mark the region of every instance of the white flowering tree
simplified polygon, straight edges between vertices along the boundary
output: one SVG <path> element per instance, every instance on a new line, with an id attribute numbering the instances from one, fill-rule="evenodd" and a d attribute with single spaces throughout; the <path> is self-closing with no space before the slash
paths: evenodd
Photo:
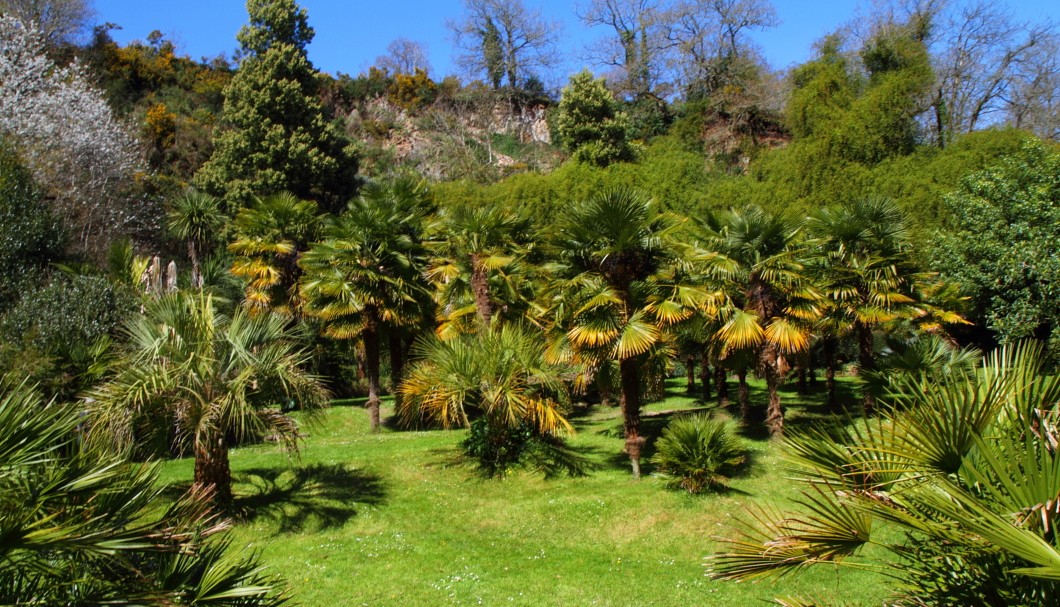
<path id="1" fill-rule="evenodd" d="M 46 55 L 44 42 L 39 34 L 12 17 L 0 16 L 0 136 L 14 145 L 38 182 L 44 187 L 57 215 L 62 217 L 73 247 L 79 252 L 100 252 L 117 236 L 138 231 L 156 213 L 130 195 L 130 187 L 142 165 L 136 140 L 127 128 L 116 119 L 100 90 L 91 85 L 83 70 L 76 62 L 68 66 L 57 66 Z"/>

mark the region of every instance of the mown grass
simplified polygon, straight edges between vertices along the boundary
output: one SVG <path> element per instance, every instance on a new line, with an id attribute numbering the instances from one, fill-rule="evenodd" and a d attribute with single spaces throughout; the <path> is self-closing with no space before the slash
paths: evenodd
<path id="1" fill-rule="evenodd" d="M 718 548 L 717 539 L 754 504 L 783 504 L 796 494 L 797 485 L 784 477 L 775 445 L 757 435 L 745 438 L 752 460 L 745 474 L 733 479 L 728 492 L 695 497 L 666 489 L 658 477 L 630 480 L 627 459 L 621 454 L 620 419 L 617 409 L 588 409 L 574 416 L 578 432 L 570 443 L 597 466 L 587 477 L 550 479 L 520 471 L 500 480 L 485 480 L 459 458 L 460 431 L 369 433 L 365 409 L 350 404 L 329 409 L 310 428 L 301 455 L 295 460 L 266 445 L 236 449 L 231 456 L 239 507 L 244 515 L 233 531 L 236 545 L 259 551 L 272 571 L 285 575 L 297 603 L 310 606 L 362 605 L 367 606 L 511 605 L 520 606 L 626 606 L 749 605 L 769 603 L 773 597 L 790 595 L 836 597 L 852 605 L 880 605 L 889 594 L 883 577 L 863 571 L 824 567 L 776 582 L 736 583 L 711 580 L 705 573 L 705 558 Z M 704 406 L 683 394 L 681 383 L 672 382 L 666 400 L 646 407 L 645 430 L 653 438 L 673 413 Z M 786 390 L 790 426 L 818 418 L 823 395 L 801 398 Z M 167 463 L 162 478 L 177 492 L 189 482 L 192 462 L 184 460 Z M 751 398 L 763 402 L 761 387 L 755 386 Z"/>

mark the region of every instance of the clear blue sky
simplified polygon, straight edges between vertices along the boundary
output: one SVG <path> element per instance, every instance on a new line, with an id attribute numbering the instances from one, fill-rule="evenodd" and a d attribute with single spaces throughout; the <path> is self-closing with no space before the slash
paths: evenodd
<path id="1" fill-rule="evenodd" d="M 404 37 L 427 45 L 435 77 L 458 72 L 452 61 L 454 50 L 445 25 L 448 19 L 458 20 L 464 12 L 462 0 L 300 0 L 299 4 L 307 9 L 317 35 L 309 49 L 310 59 L 318 69 L 334 74 L 340 72 L 355 75 L 367 69 L 393 39 Z M 183 0 L 175 2 L 158 2 L 147 0 L 93 0 L 98 23 L 111 22 L 123 28 L 111 34 L 120 44 L 145 37 L 156 28 L 176 44 L 181 52 L 197 59 L 225 53 L 230 56 L 236 47 L 235 34 L 246 21 L 245 3 L 240 0 Z M 860 3 L 855 0 L 773 1 L 781 22 L 780 26 L 755 36 L 772 67 L 782 68 L 805 61 L 811 56 L 813 42 L 854 17 Z M 562 23 L 561 51 L 567 61 L 560 71 L 566 75 L 586 66 L 583 50 L 586 44 L 606 34 L 605 30 L 585 28 L 575 16 L 576 0 L 523 0 L 528 9 L 539 10 L 544 18 Z M 1060 0 L 1009 0 L 1009 5 L 1018 18 L 1030 21 L 1060 21 Z"/>

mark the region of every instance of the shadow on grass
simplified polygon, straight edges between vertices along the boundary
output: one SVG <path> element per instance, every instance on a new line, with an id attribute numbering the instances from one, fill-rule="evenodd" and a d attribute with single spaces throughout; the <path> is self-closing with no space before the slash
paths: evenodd
<path id="1" fill-rule="evenodd" d="M 233 517 L 242 521 L 270 521 L 277 525 L 276 534 L 296 533 L 308 530 L 314 531 L 340 527 L 357 515 L 357 507 L 382 504 L 386 495 L 381 479 L 377 476 L 359 471 L 349 470 L 339 464 L 315 464 L 294 468 L 255 468 L 233 473 L 234 489 Z M 174 501 L 187 493 L 191 483 L 171 483 L 162 492 L 164 497 Z"/>

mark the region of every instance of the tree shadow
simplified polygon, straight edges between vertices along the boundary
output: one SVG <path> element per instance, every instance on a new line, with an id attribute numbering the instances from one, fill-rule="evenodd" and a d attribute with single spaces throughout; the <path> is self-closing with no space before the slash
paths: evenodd
<path id="1" fill-rule="evenodd" d="M 233 475 L 237 484 L 233 512 L 238 519 L 246 521 L 266 520 L 277 524 L 277 534 L 296 533 L 308 530 L 320 530 L 340 527 L 356 515 L 359 507 L 381 504 L 387 496 L 381 478 L 375 475 L 347 468 L 340 464 L 314 464 L 306 466 L 287 468 L 255 468 L 241 471 Z"/>

